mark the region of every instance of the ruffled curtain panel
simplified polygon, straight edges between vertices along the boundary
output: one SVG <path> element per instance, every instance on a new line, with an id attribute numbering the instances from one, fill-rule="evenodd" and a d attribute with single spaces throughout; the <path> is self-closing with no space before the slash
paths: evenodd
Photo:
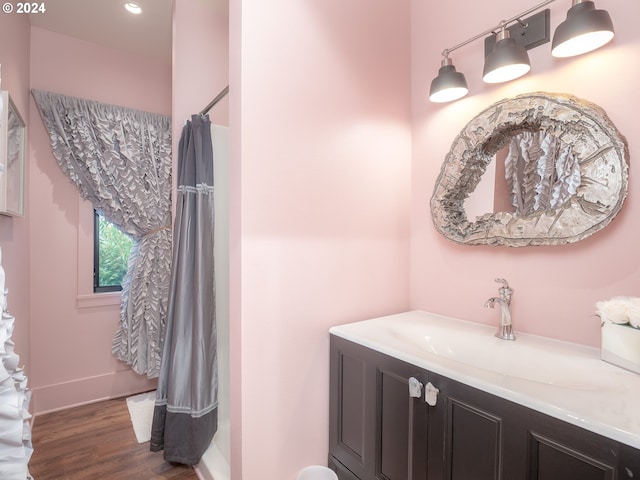
<path id="1" fill-rule="evenodd" d="M 62 170 L 75 185 L 84 199 L 88 199 L 105 218 L 134 239 L 128 262 L 128 269 L 122 282 L 121 321 L 112 343 L 113 354 L 140 374 L 145 374 L 150 378 L 159 376 L 168 298 L 171 262 L 171 169 L 171 121 L 170 117 L 33 89 L 32 94 L 49 135 L 54 156 Z"/>
<path id="2" fill-rule="evenodd" d="M 213 153 L 211 139 L 211 125 L 208 117 L 195 115 L 184 126 L 179 145 L 178 180 L 172 275 L 164 347 L 154 412 L 150 447 L 152 451 L 164 450 L 164 460 L 190 465 L 197 464 L 210 443 L 217 429 L 217 415 L 218 409 L 217 336 L 215 309 L 214 260 L 214 216 Z"/>
<path id="3" fill-rule="evenodd" d="M 19 367 L 20 361 L 19 355 L 15 351 L 15 345 L 12 339 L 15 322 L 15 318 L 8 312 L 5 285 L 5 275 L 1 263 L 1 249 L 0 252 L 0 480 L 33 480 L 28 468 L 28 464 L 33 452 L 33 447 L 31 439 L 31 415 L 28 410 L 32 391 L 28 387 L 28 380 L 23 369 Z"/>

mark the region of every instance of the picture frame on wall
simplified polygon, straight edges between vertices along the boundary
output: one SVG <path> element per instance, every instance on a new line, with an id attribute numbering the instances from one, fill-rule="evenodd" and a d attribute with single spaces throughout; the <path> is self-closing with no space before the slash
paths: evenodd
<path id="1" fill-rule="evenodd" d="M 26 126 L 21 115 L 7 91 L 1 91 L 2 101 L 0 112 L 0 214 L 12 216 L 24 216 L 24 209 L 25 146 Z"/>

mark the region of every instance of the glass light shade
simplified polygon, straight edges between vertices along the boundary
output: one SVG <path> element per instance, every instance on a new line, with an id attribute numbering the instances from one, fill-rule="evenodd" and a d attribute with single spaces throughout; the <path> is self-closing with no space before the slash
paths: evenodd
<path id="1" fill-rule="evenodd" d="M 429 100 L 436 103 L 442 103 L 456 100 L 465 96 L 468 92 L 467 82 L 465 76 L 461 72 L 457 72 L 455 68 L 452 64 L 445 64 L 439 69 L 438 76 L 431 81 Z"/>
<path id="2" fill-rule="evenodd" d="M 509 81 L 524 75 L 530 70 L 530 64 L 528 55 L 525 47 L 516 43 L 514 39 L 508 37 L 497 41 L 493 51 L 486 57 L 483 72 L 483 81 L 487 83 L 499 83 Z"/>
<path id="3" fill-rule="evenodd" d="M 609 13 L 605 10 L 596 10 L 593 0 L 574 4 L 568 11 L 566 20 L 559 25 L 554 34 L 552 45 L 552 55 L 556 57 L 571 57 L 592 51 L 608 43 L 614 36 L 613 24 Z"/>

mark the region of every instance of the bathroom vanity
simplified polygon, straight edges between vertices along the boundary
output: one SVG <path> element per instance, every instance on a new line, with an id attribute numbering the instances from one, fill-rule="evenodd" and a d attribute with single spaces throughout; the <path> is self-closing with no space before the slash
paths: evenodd
<path id="1" fill-rule="evenodd" d="M 341 480 L 387 479 L 392 480 L 605 480 L 640 479 L 640 376 L 601 361 L 597 349 L 519 333 L 515 342 L 494 338 L 495 328 L 419 311 L 414 311 L 335 327 L 331 331 L 329 464 Z"/>

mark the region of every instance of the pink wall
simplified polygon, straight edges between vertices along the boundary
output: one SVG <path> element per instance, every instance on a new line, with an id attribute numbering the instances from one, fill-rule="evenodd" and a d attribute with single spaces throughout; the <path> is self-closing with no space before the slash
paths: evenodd
<path id="1" fill-rule="evenodd" d="M 11 217 L 0 215 L 0 246 L 2 250 L 2 263 L 6 277 L 6 286 L 9 290 L 8 301 L 8 310 L 16 319 L 13 337 L 16 344 L 16 351 L 21 357 L 21 364 L 26 366 L 27 373 L 31 372 L 31 361 L 29 337 L 30 333 L 29 284 L 29 217 L 30 203 L 28 199 L 29 186 L 28 182 L 30 161 L 28 152 L 26 152 L 25 161 L 25 215 L 21 217 Z M 25 122 L 29 123 L 29 22 L 27 16 L 11 15 L 2 14 L 0 18 L 0 59 L 2 83 L 2 90 L 8 91 Z"/>
<path id="2" fill-rule="evenodd" d="M 273 2 L 232 0 L 230 18 L 231 97 L 232 216 L 232 305 L 232 475 L 233 479 L 292 478 L 305 465 L 326 463 L 328 436 L 328 329 L 333 325 L 408 309 L 409 276 L 410 84 L 409 3 L 392 0 L 378 2 L 330 0 L 306 2 L 283 0 Z"/>
<path id="3" fill-rule="evenodd" d="M 75 188 L 62 173 L 52 155 L 48 137 L 34 103 L 31 102 L 30 142 L 31 150 L 31 242 L 30 249 L 31 271 L 31 382 L 34 392 L 34 412 L 40 412 L 109 397 L 114 397 L 153 388 L 153 382 L 135 374 L 111 355 L 111 342 L 118 325 L 119 304 L 82 308 L 78 308 L 77 295 L 83 288 L 84 272 L 78 272 L 78 252 L 91 242 L 91 221 L 85 218 L 79 204 L 80 198 Z M 31 44 L 31 87 L 157 113 L 170 114 L 171 104 L 170 66 L 148 61 L 139 57 L 108 49 L 45 30 L 32 27 Z"/>
<path id="4" fill-rule="evenodd" d="M 172 105 L 174 152 L 177 152 L 177 147 L 184 122 L 192 115 L 201 111 L 228 84 L 229 72 L 228 64 L 229 54 L 229 31 L 227 11 L 218 6 L 219 2 L 211 2 L 187 0 L 174 0 L 173 23 L 173 54 L 172 81 L 174 93 Z M 213 124 L 228 126 L 229 110 L 229 101 L 227 97 L 210 110 L 209 115 Z M 174 156 L 174 163 L 177 163 L 177 156 Z"/>
<path id="5" fill-rule="evenodd" d="M 498 319 L 496 311 L 483 308 L 485 300 L 498 291 L 493 277 L 506 277 L 514 289 L 513 312 L 515 329 L 593 346 L 599 345 L 599 320 L 593 316 L 595 302 L 617 295 L 638 295 L 640 283 L 640 251 L 637 247 L 640 210 L 636 178 L 640 173 L 636 156 L 640 149 L 640 138 L 637 134 L 637 115 L 640 105 L 637 89 L 640 82 L 640 33 L 635 22 L 640 16 L 640 2 L 598 0 L 597 6 L 610 12 L 616 28 L 616 37 L 612 44 L 591 54 L 571 59 L 553 59 L 549 43 L 530 51 L 532 70 L 527 76 L 502 86 L 484 86 L 481 80 L 483 53 L 482 41 L 475 42 L 451 54 L 457 69 L 466 73 L 471 95 L 457 102 L 443 105 L 428 103 L 427 92 L 432 78 L 437 74 L 441 51 L 532 6 L 529 0 L 501 0 L 490 3 L 464 0 L 459 2 L 439 3 L 437 9 L 425 2 L 412 1 L 412 69 L 413 135 L 411 279 L 411 307 L 494 325 Z M 510 249 L 506 247 L 464 247 L 450 242 L 436 232 L 430 218 L 429 201 L 442 162 L 459 130 L 480 111 L 500 99 L 531 91 L 570 93 L 600 105 L 628 140 L 631 157 L 629 196 L 622 211 L 610 226 L 584 241 L 572 245 Z M 551 23 L 552 31 L 565 17 L 570 1 L 551 3 Z"/>

